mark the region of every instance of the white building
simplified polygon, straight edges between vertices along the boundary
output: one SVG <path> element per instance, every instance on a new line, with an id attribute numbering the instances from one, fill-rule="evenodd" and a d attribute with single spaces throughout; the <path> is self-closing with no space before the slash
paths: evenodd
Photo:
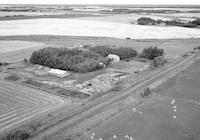
<path id="1" fill-rule="evenodd" d="M 109 54 L 107 57 L 114 63 L 116 63 L 120 61 L 120 57 L 117 55 L 113 54 Z"/>
<path id="2" fill-rule="evenodd" d="M 59 77 L 64 77 L 70 75 L 70 73 L 66 71 L 58 69 L 51 69 L 48 71 L 50 75 L 53 75 Z"/>

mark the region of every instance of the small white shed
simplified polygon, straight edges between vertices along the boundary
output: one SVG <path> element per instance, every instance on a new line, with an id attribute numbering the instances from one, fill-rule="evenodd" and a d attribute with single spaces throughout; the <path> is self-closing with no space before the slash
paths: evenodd
<path id="1" fill-rule="evenodd" d="M 120 61 L 120 57 L 117 55 L 113 54 L 109 54 L 107 57 L 114 63 L 116 63 Z"/>
<path id="2" fill-rule="evenodd" d="M 50 69 L 49 72 L 50 75 L 53 75 L 59 77 L 64 77 L 70 75 L 70 73 L 66 71 L 58 69 Z"/>

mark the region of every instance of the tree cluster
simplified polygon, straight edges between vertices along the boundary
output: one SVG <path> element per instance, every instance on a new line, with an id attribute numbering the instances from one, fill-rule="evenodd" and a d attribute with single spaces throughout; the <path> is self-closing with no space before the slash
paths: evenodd
<path id="1" fill-rule="evenodd" d="M 190 22 L 191 23 L 196 25 L 200 25 L 200 18 L 197 18 L 197 19 Z"/>
<path id="2" fill-rule="evenodd" d="M 200 26 L 200 18 L 196 19 L 196 20 L 185 23 L 184 23 L 179 20 L 166 20 L 166 21 L 158 19 L 159 20 L 155 20 L 147 17 L 142 17 L 138 19 L 138 24 L 141 25 L 156 25 L 163 24 L 171 26 L 178 26 L 183 27 L 196 28 L 199 24 Z"/>
<path id="3" fill-rule="evenodd" d="M 114 54 L 119 56 L 120 58 L 120 59 L 124 60 L 125 59 L 129 59 L 137 56 L 137 51 L 132 48 L 128 47 L 123 47 L 117 48 L 119 47 L 102 46 L 97 46 L 88 48 L 90 50 L 101 55 L 101 56 L 106 57 L 110 54 Z"/>
<path id="4" fill-rule="evenodd" d="M 51 67 L 52 68 L 71 71 L 75 72 L 79 72 L 83 73 L 88 72 L 95 71 L 95 70 L 103 68 L 102 64 L 101 66 L 100 63 L 100 62 L 108 66 L 109 60 L 94 52 L 87 50 L 83 50 L 75 48 L 75 49 L 62 48 L 58 48 L 48 47 L 49 48 L 44 48 L 37 51 L 33 52 L 31 56 L 30 61 L 33 64 L 38 64 Z"/>
<path id="5" fill-rule="evenodd" d="M 141 25 L 155 25 L 156 24 L 156 20 L 146 17 L 142 17 L 138 19 L 138 24 Z"/>
<path id="6" fill-rule="evenodd" d="M 141 54 L 141 57 L 148 59 L 151 59 L 152 60 L 157 57 L 160 56 L 164 55 L 164 50 L 156 47 L 151 47 L 147 48 L 144 48 Z"/>

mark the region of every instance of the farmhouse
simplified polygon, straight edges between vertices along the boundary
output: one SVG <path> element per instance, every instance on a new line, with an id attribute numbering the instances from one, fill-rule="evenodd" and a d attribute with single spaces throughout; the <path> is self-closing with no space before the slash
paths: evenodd
<path id="1" fill-rule="evenodd" d="M 66 71 L 58 69 L 51 69 L 48 71 L 50 75 L 53 75 L 59 77 L 64 77 L 70 75 L 70 73 Z"/>
<path id="2" fill-rule="evenodd" d="M 109 54 L 107 57 L 114 63 L 116 63 L 120 61 L 120 57 L 117 55 L 113 54 Z"/>

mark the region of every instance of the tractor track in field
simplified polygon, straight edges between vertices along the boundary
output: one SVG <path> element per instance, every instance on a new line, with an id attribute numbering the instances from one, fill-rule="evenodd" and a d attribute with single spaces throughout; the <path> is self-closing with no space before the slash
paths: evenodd
<path id="1" fill-rule="evenodd" d="M 47 112 L 61 106 L 61 105 L 65 104 L 64 101 L 59 98 L 56 98 L 51 95 L 47 93 L 42 92 L 38 90 L 27 87 L 11 82 L 6 81 L 4 80 L 0 80 L 0 103 L 1 101 L 2 105 L 0 108 L 0 134 L 2 134 L 20 125 L 24 122 L 45 112 Z"/>

